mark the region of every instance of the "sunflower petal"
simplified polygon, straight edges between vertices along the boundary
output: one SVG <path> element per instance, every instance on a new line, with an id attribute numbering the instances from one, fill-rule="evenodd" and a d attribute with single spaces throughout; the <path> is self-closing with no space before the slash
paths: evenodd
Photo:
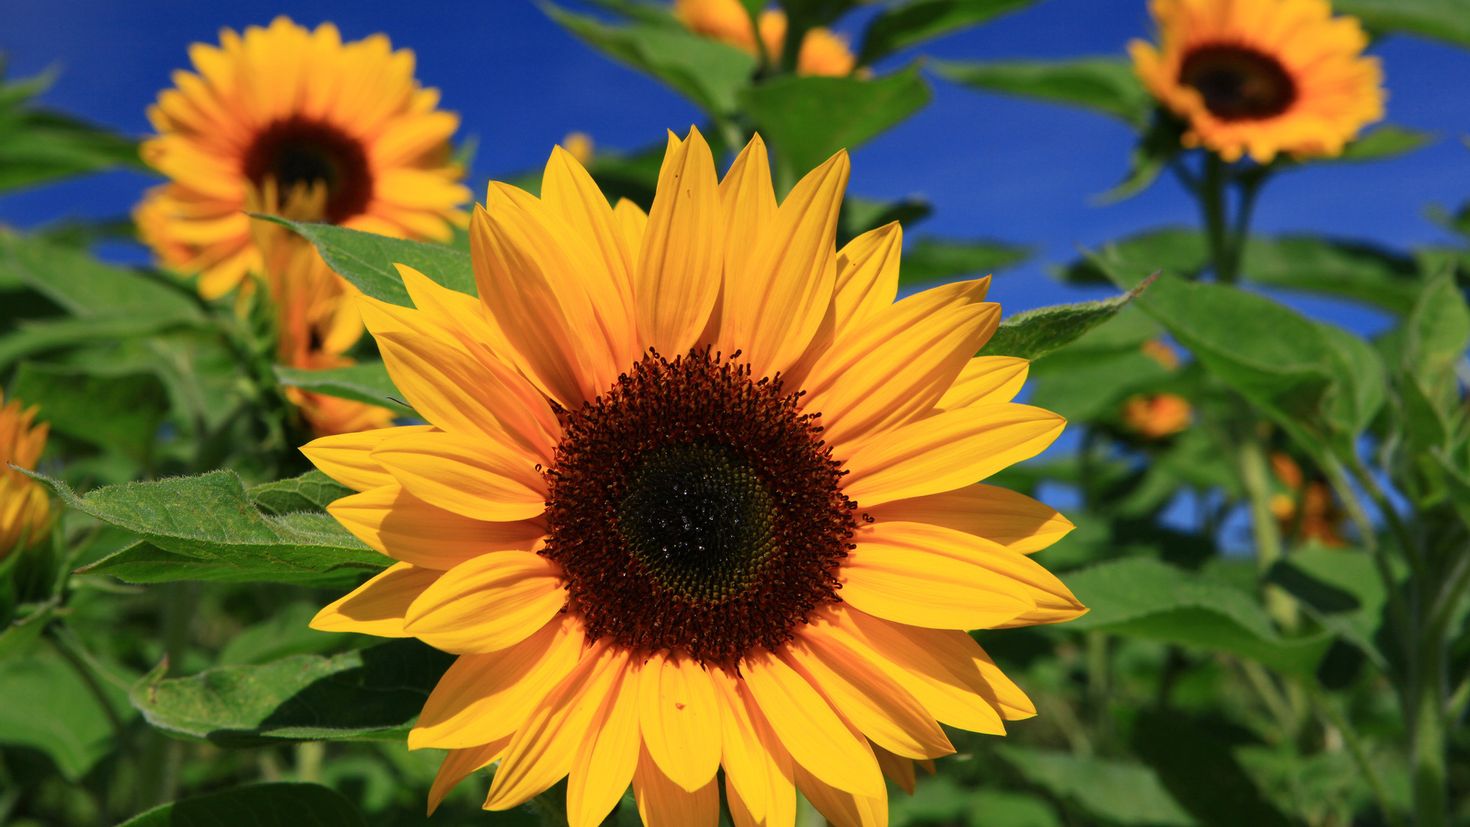
<path id="1" fill-rule="evenodd" d="M 1074 524 L 1054 509 L 1027 496 L 1000 487 L 979 484 L 954 490 L 915 498 L 890 501 L 866 510 L 876 522 L 899 521 L 928 523 L 975 535 L 1020 553 L 1030 554 L 1050 546 L 1075 528 Z"/>
<path id="2" fill-rule="evenodd" d="M 407 563 L 397 563 L 375 576 L 353 591 L 320 610 L 310 622 L 310 628 L 331 632 L 348 632 L 386 637 L 409 637 L 403 626 L 408 607 L 423 591 L 444 573 L 439 570 L 415 567 Z"/>
<path id="3" fill-rule="evenodd" d="M 719 820 L 719 797 L 716 779 L 712 776 L 705 785 L 694 791 L 687 791 L 665 775 L 645 748 L 640 754 L 634 778 L 635 798 L 640 816 L 645 827 L 716 827 Z"/>
<path id="4" fill-rule="evenodd" d="M 509 737 L 494 742 L 461 749 L 450 750 L 444 759 L 432 783 L 428 796 L 428 815 L 432 816 L 446 795 L 463 780 L 475 772 L 488 766 L 500 758 L 509 742 Z"/>
<path id="5" fill-rule="evenodd" d="M 513 646 L 538 631 L 566 606 L 566 594 L 561 585 L 559 568 L 545 558 L 532 552 L 504 551 L 481 555 L 449 570 L 410 606 L 404 629 L 438 649 L 459 653 L 491 652 Z"/>
<path id="6" fill-rule="evenodd" d="M 720 729 L 721 721 L 719 708 L 711 678 L 697 662 L 687 657 L 667 657 L 656 653 L 637 670 L 641 729 L 645 746 L 664 774 L 685 790 L 693 792 L 704 788 L 718 768 L 721 754 Z"/>
<path id="7" fill-rule="evenodd" d="M 567 809 L 569 827 L 598 827 L 616 806 L 633 779 L 640 751 L 638 686 L 633 672 L 625 669 L 591 721 L 568 776 Z"/>
<path id="8" fill-rule="evenodd" d="M 888 827 L 888 811 L 886 789 L 876 796 L 857 795 L 825 783 L 799 765 L 795 767 L 797 784 L 803 794 L 823 817 L 835 827 Z"/>
<path id="9" fill-rule="evenodd" d="M 946 391 L 937 404 L 941 409 L 953 409 L 975 405 L 998 404 L 1012 401 L 1024 384 L 1029 370 L 1029 361 L 1015 357 L 995 356 L 978 356 L 969 360 L 951 387 Z"/>
<path id="10" fill-rule="evenodd" d="M 532 518 L 544 513 L 547 494 L 544 480 L 532 459 L 519 449 L 495 440 L 468 437 L 450 433 L 420 432 L 395 436 L 383 441 L 372 455 L 406 489 L 431 504 L 469 518 L 490 521 L 512 521 Z"/>
<path id="11" fill-rule="evenodd" d="M 426 568 L 446 570 L 487 552 L 502 550 L 530 550 L 545 537 L 545 527 L 540 521 L 486 522 L 466 518 L 428 504 L 395 483 L 336 500 L 325 509 L 346 528 L 365 543 L 395 559 Z"/>
<path id="12" fill-rule="evenodd" d="M 898 222 L 892 222 L 852 238 L 837 254 L 837 268 L 833 300 L 839 330 L 857 329 L 867 319 L 894 304 L 898 288 L 902 242 L 902 229 Z"/>
<path id="13" fill-rule="evenodd" d="M 377 429 L 320 437 L 300 448 L 301 452 L 321 471 L 346 486 L 360 492 L 394 483 L 391 475 L 369 456 L 384 440 L 401 434 L 425 432 L 432 429 L 428 426 L 402 426 Z"/>

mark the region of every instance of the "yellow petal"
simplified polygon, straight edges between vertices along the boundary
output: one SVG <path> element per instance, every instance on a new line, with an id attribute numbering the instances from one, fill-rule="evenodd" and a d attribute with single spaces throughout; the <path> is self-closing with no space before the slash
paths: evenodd
<path id="1" fill-rule="evenodd" d="M 618 233 L 619 242 L 628 258 L 636 264 L 638 262 L 643 239 L 647 226 L 648 216 L 638 205 L 623 197 L 616 204 L 613 211 L 615 227 Z"/>
<path id="2" fill-rule="evenodd" d="M 560 683 L 578 662 L 586 641 L 580 622 L 567 615 L 556 618 L 520 643 L 496 652 L 461 655 L 440 679 L 426 701 L 418 721 L 407 737 L 409 749 L 431 748 L 452 749 L 508 737 L 527 719 L 534 708 Z"/>
<path id="3" fill-rule="evenodd" d="M 732 787 L 740 791 L 741 806 L 753 821 L 760 821 L 765 817 L 769 789 L 768 772 L 773 768 L 771 759 L 761 742 L 758 731 L 752 721 L 738 678 L 729 675 L 720 669 L 713 669 L 709 674 L 716 690 L 721 716 L 721 762 L 725 771 L 728 792 Z"/>
<path id="4" fill-rule="evenodd" d="M 509 742 L 509 737 L 494 742 L 467 748 L 450 750 L 444 759 L 432 783 L 428 796 L 428 815 L 432 816 L 446 795 L 465 778 L 499 759 Z"/>
<path id="5" fill-rule="evenodd" d="M 1055 510 L 1029 497 L 1003 488 L 980 484 L 932 495 L 887 502 L 866 510 L 877 521 L 904 521 L 929 523 L 976 535 L 1017 552 L 1030 554 L 1050 546 L 1074 529 L 1074 524 Z"/>
<path id="6" fill-rule="evenodd" d="M 719 796 L 715 778 L 711 777 L 706 785 L 694 791 L 687 791 L 665 776 L 645 748 L 641 753 L 634 779 L 635 798 L 644 827 L 716 827 L 719 820 Z"/>
<path id="7" fill-rule="evenodd" d="M 465 517 L 489 521 L 512 521 L 532 518 L 544 513 L 547 494 L 544 479 L 532 459 L 521 450 L 497 440 L 446 433 L 422 432 L 395 436 L 383 441 L 372 456 L 412 493 L 431 504 Z"/>
<path id="8" fill-rule="evenodd" d="M 882 522 L 863 526 L 854 540 L 858 547 L 855 554 L 866 556 L 876 549 L 884 549 L 894 560 L 912 555 L 916 569 L 928 566 L 942 567 L 931 556 L 941 556 L 973 568 L 969 580 L 977 587 L 1017 595 L 1034 604 L 1035 608 L 1007 622 L 1012 625 L 1059 622 L 1079 616 L 1087 611 L 1061 581 L 1032 559 L 975 535 L 927 523 Z"/>
<path id="9" fill-rule="evenodd" d="M 459 653 L 491 652 L 515 645 L 541 629 L 567 604 L 558 566 L 536 553 L 517 551 L 502 551 L 481 555 L 448 571 L 410 606 L 404 629 L 437 649 Z"/>
<path id="10" fill-rule="evenodd" d="M 525 725 L 518 729 L 497 772 L 485 803 L 485 809 L 504 810 L 512 808 L 541 793 L 567 774 L 586 735 L 589 724 L 615 682 L 628 667 L 627 650 L 600 645 L 586 652 L 579 663 L 535 710 Z"/>
<path id="11" fill-rule="evenodd" d="M 670 358 L 683 354 L 693 345 L 705 326 L 721 288 L 723 231 L 713 159 L 708 146 L 697 129 L 691 129 L 688 139 L 681 142 L 671 134 L 640 251 L 634 289 L 640 326 L 646 343 Z"/>
<path id="12" fill-rule="evenodd" d="M 720 204 L 725 228 L 724 261 L 725 282 L 723 287 L 722 316 L 728 314 L 732 305 L 739 305 L 745 297 L 730 295 L 733 290 L 748 289 L 754 278 L 749 271 L 763 234 L 774 229 L 777 207 L 765 144 L 756 134 L 738 156 L 719 185 Z M 721 339 L 720 346 L 727 353 L 744 346 L 745 342 Z M 722 325 L 727 332 L 732 328 Z"/>
<path id="13" fill-rule="evenodd" d="M 963 729 L 990 734 L 1005 734 L 1001 713 L 984 697 L 988 687 L 969 660 L 955 658 L 950 649 L 961 644 L 955 641 L 970 639 L 965 633 L 954 630 L 933 630 L 901 625 L 874 618 L 848 606 L 841 606 L 826 613 L 818 623 L 821 634 L 827 635 L 865 660 L 877 665 L 918 700 L 940 722 Z M 950 647 L 926 650 L 926 645 Z"/>
<path id="14" fill-rule="evenodd" d="M 867 742 L 855 735 L 823 696 L 802 676 L 788 664 L 776 656 L 765 654 L 747 658 L 742 663 L 745 683 L 765 719 L 797 764 L 832 784 L 859 794 L 880 795 L 883 789 L 882 777 Z"/>
<path id="15" fill-rule="evenodd" d="M 370 430 L 320 437 L 300 448 L 301 452 L 321 471 L 344 485 L 361 492 L 393 483 L 393 478 L 370 454 L 386 439 L 402 434 L 424 432 L 432 429 L 428 426 L 403 426 Z"/>
<path id="16" fill-rule="evenodd" d="M 877 796 L 856 795 L 825 783 L 799 765 L 796 768 L 796 781 L 803 794 L 833 827 L 888 827 L 888 814 L 886 788 Z"/>
<path id="17" fill-rule="evenodd" d="M 873 744 L 874 752 L 884 776 L 897 785 L 909 795 L 913 795 L 916 787 L 916 774 L 913 760 L 895 755 L 877 745 Z"/>
<path id="18" fill-rule="evenodd" d="M 632 670 L 623 670 L 592 720 L 575 758 L 568 777 L 567 810 L 569 827 L 598 827 L 616 806 L 632 781 L 640 752 L 639 715 L 639 690 Z"/>
<path id="19" fill-rule="evenodd" d="M 445 570 L 488 552 L 502 550 L 530 550 L 545 537 L 545 526 L 539 520 L 512 522 L 484 522 L 463 517 L 433 506 L 414 496 L 395 483 L 336 500 L 325 509 L 364 543 L 396 559 L 422 567 Z"/>
<path id="20" fill-rule="evenodd" d="M 876 668 L 821 634 L 809 634 L 789 647 L 791 661 L 841 712 L 856 727 L 872 742 L 898 754 L 914 758 L 930 758 L 952 754 L 955 750 L 938 724 L 915 698 Z"/>
<path id="21" fill-rule="evenodd" d="M 1066 421 L 1052 412 L 1029 406 L 1008 404 L 965 408 L 940 413 L 893 430 L 882 439 L 864 443 L 845 461 L 850 473 L 844 482 L 844 492 L 864 508 L 895 500 L 953 490 L 975 482 L 1044 450 L 1060 433 Z"/>
<path id="22" fill-rule="evenodd" d="M 865 320 L 893 304 L 897 295 L 902 244 L 902 229 L 898 222 L 892 222 L 853 238 L 837 253 L 837 269 L 833 300 L 838 330 L 858 329 Z"/>
<path id="23" fill-rule="evenodd" d="M 978 405 L 1006 403 L 1012 401 L 1023 386 L 1029 370 L 1029 361 L 1015 357 L 997 356 L 980 356 L 970 359 L 953 384 L 944 394 L 937 404 L 939 408 L 950 409 Z"/>
<path id="24" fill-rule="evenodd" d="M 721 722 L 719 706 L 710 677 L 700 665 L 688 657 L 654 654 L 637 671 L 639 686 L 639 716 L 643 740 L 648 751 L 666 776 L 684 789 L 691 792 L 702 789 L 714 775 L 719 765 L 721 752 L 720 731 Z"/>
<path id="25" fill-rule="evenodd" d="M 410 604 L 444 572 L 433 569 L 418 568 L 406 563 L 396 563 L 348 594 L 320 610 L 310 623 L 311 628 L 331 632 L 350 632 L 387 637 L 410 637 L 403 629 L 404 618 Z"/>
<path id="26" fill-rule="evenodd" d="M 1007 584 L 990 582 L 987 570 L 975 564 L 917 547 L 907 547 L 859 541 L 839 571 L 843 602 L 876 617 L 916 626 L 951 629 L 992 628 L 1012 620 L 1036 608 L 1035 601 L 1023 592 L 1006 588 Z"/>
<path id="27" fill-rule="evenodd" d="M 375 336 L 385 365 L 394 383 L 417 413 L 432 424 L 447 432 L 489 439 L 503 439 L 506 431 L 495 411 L 507 401 L 487 393 L 494 388 L 487 381 L 488 373 L 478 360 L 462 349 L 428 337 L 399 333 L 380 333 Z M 364 319 L 371 317 L 371 311 L 364 304 Z"/>
<path id="28" fill-rule="evenodd" d="M 800 181 L 777 210 L 773 228 L 761 238 L 761 244 L 744 273 L 731 275 L 734 282 L 726 288 L 720 332 L 721 340 L 742 347 L 755 376 L 769 376 L 789 368 L 802 357 L 830 309 L 836 275 L 835 239 L 837 220 L 850 169 L 847 153 L 841 151 Z"/>

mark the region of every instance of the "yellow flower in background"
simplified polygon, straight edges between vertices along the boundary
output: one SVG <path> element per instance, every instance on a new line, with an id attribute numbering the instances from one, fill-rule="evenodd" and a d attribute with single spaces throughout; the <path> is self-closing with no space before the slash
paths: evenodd
<path id="1" fill-rule="evenodd" d="M 1338 155 L 1363 127 L 1383 117 L 1385 94 L 1378 60 L 1361 55 L 1369 40 L 1356 18 L 1333 18 L 1328 0 L 1153 0 L 1150 7 L 1159 32 L 1159 46 L 1136 40 L 1129 47 L 1139 79 L 1162 104 L 1189 124 L 1183 139 L 1187 147 L 1205 146 L 1230 162 L 1248 154 L 1259 163 L 1270 163 L 1280 152 L 1302 157 Z"/>
<path id="2" fill-rule="evenodd" d="M 21 401 L 13 399 L 7 404 L 0 393 L 0 559 L 21 547 L 34 545 L 46 536 L 50 526 L 50 506 L 48 497 L 40 484 L 12 468 L 11 464 L 34 471 L 44 448 L 49 430 L 47 423 L 34 423 L 37 407 L 23 409 Z"/>
<path id="3" fill-rule="evenodd" d="M 163 91 L 148 115 L 159 135 L 142 143 L 143 160 L 170 180 L 149 192 L 134 214 L 142 237 L 166 266 L 188 275 L 201 274 L 199 290 L 207 299 L 227 294 L 261 266 L 261 254 L 252 244 L 247 205 L 268 184 L 283 194 L 320 184 L 326 191 L 317 219 L 388 236 L 448 240 L 470 193 L 461 183 L 462 171 L 452 160 L 449 139 L 459 124 L 457 115 L 438 110 L 438 90 L 421 88 L 414 77 L 414 53 L 393 49 L 384 35 L 343 44 L 335 26 L 326 23 L 310 31 L 280 16 L 267 28 L 249 27 L 242 34 L 222 29 L 220 46 L 197 43 L 189 49 L 195 72 L 176 71 L 173 88 Z"/>
<path id="4" fill-rule="evenodd" d="M 1347 545 L 1342 531 L 1347 516 L 1334 498 L 1330 488 L 1321 480 L 1307 481 L 1300 466 L 1289 456 L 1280 452 L 1270 455 L 1270 465 L 1277 482 L 1286 490 L 1271 497 L 1270 508 L 1283 535 L 1329 547 L 1341 547 Z"/>
<path id="5" fill-rule="evenodd" d="M 1176 350 L 1164 339 L 1154 339 L 1144 342 L 1141 346 L 1142 352 L 1161 366 L 1170 371 L 1176 370 L 1180 364 L 1180 359 Z"/>
<path id="6" fill-rule="evenodd" d="M 595 143 L 593 138 L 586 133 L 577 131 L 566 134 L 560 145 L 580 164 L 586 166 L 590 164 L 594 156 L 595 150 Z"/>
<path id="7" fill-rule="evenodd" d="M 753 55 L 757 54 L 757 42 L 747 13 L 739 0 L 675 0 L 674 13 L 685 26 L 696 33 L 722 41 Z M 844 76 L 852 73 L 857 61 L 845 40 L 828 29 L 817 27 L 808 31 L 804 37 L 797 58 L 797 73 L 803 75 Z M 771 61 L 779 63 L 783 54 L 787 28 L 787 17 L 780 10 L 765 10 L 757 17 L 761 44 Z"/>
<path id="8" fill-rule="evenodd" d="M 1147 395 L 1134 395 L 1125 402 L 1123 410 L 1124 424 L 1129 430 L 1151 440 L 1161 439 L 1185 431 L 1192 422 L 1192 407 L 1188 401 L 1176 394 L 1162 393 Z"/>
<path id="9" fill-rule="evenodd" d="M 358 290 L 330 270 L 309 242 L 280 225 L 258 220 L 252 225 L 253 241 L 262 254 L 262 276 L 277 319 L 277 363 L 296 368 L 316 370 L 349 366 L 355 361 L 346 355 L 360 339 L 364 328 L 357 308 Z M 286 388 L 286 397 L 301 410 L 302 417 L 317 435 L 332 435 L 384 427 L 392 423 L 393 412 L 381 407 L 293 388 Z M 276 194 L 268 189 L 260 210 L 293 218 L 316 212 L 326 190 L 319 186 L 278 208 Z"/>
<path id="10" fill-rule="evenodd" d="M 430 793 L 430 808 L 476 769 L 500 761 L 485 807 L 510 809 L 567 777 L 570 824 L 599 825 L 631 783 L 644 823 L 714 827 L 719 813 L 718 769 L 735 823 L 791 827 L 797 788 L 837 825 L 880 824 L 886 817 L 885 775 L 911 788 L 914 763 L 954 752 L 940 724 L 994 735 L 1035 708 L 964 630 L 1062 622 L 1086 611 L 1060 581 L 1027 556 L 1061 538 L 1072 525 L 1045 504 L 977 481 L 1045 449 L 1064 427 L 1056 414 L 1012 402 L 1028 371 L 1024 359 L 973 356 L 998 326 L 999 306 L 984 301 L 989 278 L 941 286 L 896 302 L 902 231 L 892 223 L 835 248 L 837 219 L 850 168 L 843 152 L 809 174 L 778 205 L 763 143 L 754 138 L 720 181 L 706 140 L 695 130 L 683 141 L 671 134 L 650 213 L 622 200 L 613 208 L 569 153 L 554 149 L 538 197 L 496 182 L 470 222 L 478 298 L 451 291 L 407 267 L 399 267 L 416 310 L 364 298 L 360 308 L 398 388 L 428 424 L 318 439 L 302 449 L 320 469 L 359 492 L 328 507 L 337 520 L 396 563 L 316 616 L 315 628 L 417 639 L 460 656 L 428 698 L 408 746 L 450 750 Z"/>

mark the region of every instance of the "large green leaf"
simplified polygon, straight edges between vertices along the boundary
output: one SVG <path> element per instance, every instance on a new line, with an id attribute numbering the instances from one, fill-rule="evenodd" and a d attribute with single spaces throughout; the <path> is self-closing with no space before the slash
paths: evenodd
<path id="1" fill-rule="evenodd" d="M 401 414 L 413 414 L 412 410 L 400 401 L 401 397 L 391 380 L 382 362 L 374 360 L 343 367 L 313 370 L 277 365 L 275 369 L 276 376 L 283 385 L 299 388 L 303 390 L 380 406 Z"/>
<path id="2" fill-rule="evenodd" d="M 157 375 L 152 373 L 99 374 L 93 370 L 24 362 L 17 370 L 12 381 L 12 393 L 27 404 L 39 406 L 41 418 L 48 422 L 53 432 L 108 450 L 114 450 L 135 460 L 144 461 L 151 453 L 169 405 L 167 390 Z"/>
<path id="3" fill-rule="evenodd" d="M 1129 762 L 1096 757 L 1082 757 L 1065 753 L 1006 744 L 994 747 L 996 753 L 1029 781 L 1060 799 L 1068 801 L 1097 820 L 1110 824 L 1158 827 L 1190 827 L 1197 823 L 1162 785 L 1154 771 L 1149 767 Z"/>
<path id="4" fill-rule="evenodd" d="M 29 747 L 47 755 L 65 779 L 75 783 L 114 748 L 114 733 L 106 708 L 72 666 L 52 648 L 42 648 L 27 656 L 5 660 L 0 670 L 0 735 L 0 744 Z M 116 715 L 124 719 L 131 716 L 121 695 L 106 684 L 99 682 L 98 687 L 106 696 Z"/>
<path id="5" fill-rule="evenodd" d="M 0 86 L 0 192 L 51 182 L 78 175 L 118 168 L 143 168 L 137 146 L 134 141 L 98 126 L 84 122 L 67 115 L 30 105 L 31 99 L 49 87 L 52 77 L 44 76 Z"/>
<path id="6" fill-rule="evenodd" d="M 157 325 L 199 325 L 205 317 L 196 300 L 178 283 L 168 283 L 140 272 L 104 264 L 82 251 L 6 232 L 0 230 L 0 272 L 44 295 L 72 315 L 92 319 L 153 319 Z"/>
<path id="7" fill-rule="evenodd" d="M 644 19 L 634 19 L 619 25 L 609 25 L 590 16 L 574 13 L 545 1 L 542 6 L 553 20 L 596 49 L 667 84 L 705 110 L 716 115 L 733 114 L 737 107 L 738 93 L 748 85 L 756 67 L 754 57 L 712 38 L 702 37 L 677 26 L 661 24 Z"/>
<path id="8" fill-rule="evenodd" d="M 931 92 L 917 68 L 912 68 L 870 79 L 857 77 L 786 76 L 746 89 L 742 96 L 744 107 L 762 135 L 770 142 L 786 172 L 799 176 L 814 168 L 841 149 L 854 149 L 914 114 L 931 100 Z"/>
<path id="9" fill-rule="evenodd" d="M 1269 298 L 1219 284 L 1188 283 L 1176 278 L 1162 279 L 1139 299 L 1140 306 L 1156 319 L 1213 374 L 1258 406 L 1310 451 L 1320 452 L 1330 443 L 1342 451 L 1352 451 L 1352 443 L 1376 413 L 1383 400 L 1384 368 L 1375 353 L 1363 341 L 1329 325 L 1316 323 Z"/>
<path id="10" fill-rule="evenodd" d="M 902 49 L 983 23 L 1003 14 L 1021 9 L 1033 4 L 1036 0 L 905 0 L 883 9 L 870 23 L 865 31 L 859 56 L 859 63 L 865 65 Z"/>
<path id="11" fill-rule="evenodd" d="M 1433 142 L 1434 136 L 1430 133 L 1389 124 L 1375 128 L 1347 145 L 1341 155 L 1326 159 L 1313 159 L 1312 163 L 1319 163 L 1323 161 L 1356 162 L 1377 161 L 1413 152 Z"/>
<path id="12" fill-rule="evenodd" d="M 1290 639 L 1280 637 L 1261 604 L 1254 596 L 1224 583 L 1150 559 L 1130 558 L 1102 563 L 1067 575 L 1068 586 L 1091 611 L 1067 625 L 1071 631 L 1093 630 L 1162 641 L 1208 651 L 1224 652 L 1255 660 L 1282 672 L 1310 676 L 1332 641 L 1328 635 Z"/>
<path id="13" fill-rule="evenodd" d="M 183 737 L 206 740 L 222 746 L 250 746 L 279 741 L 388 739 L 401 738 L 418 714 L 428 694 L 454 658 L 413 640 L 400 640 L 332 656 L 297 655 L 260 665 L 219 666 L 189 677 L 169 678 L 153 675 L 133 687 L 131 700 L 153 726 Z"/>
<path id="14" fill-rule="evenodd" d="M 150 563 L 146 583 L 168 579 L 253 580 L 289 583 L 332 583 L 378 571 L 386 565 L 388 559 L 365 546 L 327 515 L 300 513 L 280 517 L 263 515 L 253 503 L 236 473 L 222 469 L 202 475 L 104 487 L 79 497 L 64 483 L 39 475 L 34 476 L 48 484 L 66 504 L 107 524 L 130 531 L 146 541 L 95 564 L 89 571 L 129 571 L 139 578 L 142 564 Z M 180 564 L 175 578 L 168 576 L 172 563 Z M 163 559 L 156 551 L 171 555 Z"/>
<path id="15" fill-rule="evenodd" d="M 118 827 L 353 827 L 367 824 L 363 816 L 343 795 L 329 788 L 315 784 L 278 782 L 248 785 L 163 804 L 124 822 Z"/>
<path id="16" fill-rule="evenodd" d="M 1390 250 L 1370 244 L 1310 236 L 1280 236 L 1254 239 L 1246 246 L 1242 264 L 1243 275 L 1256 283 L 1350 299 L 1384 308 L 1399 313 L 1406 313 L 1412 306 L 1422 283 L 1413 259 Z"/>
<path id="17" fill-rule="evenodd" d="M 1067 282 L 1081 284 L 1110 284 L 1115 282 L 1131 287 L 1150 273 L 1190 277 L 1195 276 L 1204 269 L 1208 253 L 1203 235 L 1196 230 L 1179 227 L 1171 227 L 1144 232 L 1104 244 L 1098 249 L 1059 269 L 1057 275 Z"/>
<path id="18" fill-rule="evenodd" d="M 1148 287 L 1146 282 L 1127 293 L 1110 299 L 1051 306 L 1023 312 L 1002 321 L 995 334 L 981 350 L 981 355 L 1013 356 L 1031 360 L 1035 360 L 1068 344 L 1117 315 L 1125 306 Z"/>
<path id="19" fill-rule="evenodd" d="M 394 264 L 404 264 L 445 286 L 464 293 L 476 294 L 476 287 L 469 254 L 449 246 L 386 237 L 327 224 L 303 223 L 273 216 L 257 216 L 258 220 L 268 220 L 290 228 L 313 244 L 329 266 L 370 297 L 405 306 L 413 306 Z"/>
<path id="20" fill-rule="evenodd" d="M 977 89 L 1086 108 L 1119 118 L 1138 127 L 1146 125 L 1153 109 L 1152 99 L 1138 81 L 1129 62 L 1120 58 L 1098 57 L 1059 61 L 935 62 L 935 72 L 952 81 Z"/>
<path id="21" fill-rule="evenodd" d="M 1372 31 L 1383 33 L 1401 32 L 1440 40 L 1460 46 L 1470 46 L 1470 0 L 1336 0 L 1333 11 L 1357 17 Z"/>
<path id="22" fill-rule="evenodd" d="M 1274 564 L 1267 579 L 1288 591 L 1326 628 L 1362 649 L 1382 667 L 1387 667 L 1387 660 L 1379 648 L 1378 633 L 1384 626 L 1383 614 L 1387 593 L 1370 554 L 1361 551 L 1319 547 L 1298 550 Z"/>
<path id="23" fill-rule="evenodd" d="M 256 506 L 269 513 L 281 515 L 297 512 L 322 512 L 327 505 L 339 498 L 353 494 L 351 490 L 319 471 L 313 470 L 296 477 L 252 486 L 247 493 Z"/>
<path id="24" fill-rule="evenodd" d="M 976 277 L 1015 265 L 1031 256 L 1031 249 L 1022 246 L 991 241 L 956 241 L 932 238 L 920 238 L 903 251 L 900 272 L 900 285 L 918 285 L 939 282 L 962 276 Z"/>

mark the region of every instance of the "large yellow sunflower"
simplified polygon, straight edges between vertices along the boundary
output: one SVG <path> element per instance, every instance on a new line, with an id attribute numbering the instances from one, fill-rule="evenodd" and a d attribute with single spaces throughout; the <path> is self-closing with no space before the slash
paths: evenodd
<path id="1" fill-rule="evenodd" d="M 15 399 L 6 404 L 0 393 L 0 559 L 22 546 L 33 545 L 45 536 L 50 526 L 50 510 L 49 501 L 41 485 L 10 466 L 34 470 L 45 445 L 49 430 L 48 423 L 34 423 L 37 408 L 24 409 L 20 401 Z"/>
<path id="2" fill-rule="evenodd" d="M 674 11 L 677 18 L 691 31 L 719 40 L 753 55 L 757 54 L 757 42 L 750 18 L 739 0 L 675 0 Z M 814 27 L 804 34 L 797 56 L 797 73 L 803 75 L 828 76 L 844 76 L 852 73 L 856 65 L 856 58 L 843 38 L 825 27 Z M 771 60 L 779 62 L 783 54 L 787 29 L 787 17 L 781 10 L 767 9 L 758 14 L 757 25 L 761 45 Z"/>
<path id="3" fill-rule="evenodd" d="M 1151 10 L 1159 31 L 1159 47 L 1137 40 L 1129 45 L 1138 77 L 1162 104 L 1189 123 L 1183 139 L 1187 146 L 1205 146 L 1231 162 L 1247 153 L 1259 163 L 1268 163 L 1280 152 L 1302 157 L 1338 155 L 1363 127 L 1383 117 L 1385 96 L 1378 60 L 1361 55 L 1369 41 L 1356 18 L 1333 18 L 1328 0 L 1152 0 Z"/>
<path id="4" fill-rule="evenodd" d="M 447 290 L 412 269 L 400 268 L 417 310 L 364 300 L 363 314 L 398 388 L 428 424 L 319 439 L 302 449 L 320 469 L 360 492 L 331 504 L 331 514 L 397 563 L 315 617 L 315 628 L 419 639 L 460 656 L 428 699 L 408 745 L 450 750 L 430 794 L 430 808 L 475 769 L 500 761 L 485 807 L 512 808 L 567 776 L 570 823 L 596 826 L 631 784 L 645 824 L 693 827 L 717 823 L 719 767 L 736 825 L 792 825 L 797 789 L 838 825 L 885 823 L 885 775 L 911 786 L 914 763 L 953 752 L 940 723 L 991 734 L 1035 709 L 964 630 L 1066 621 L 1084 611 L 1064 585 L 1027 556 L 1065 534 L 1072 525 L 1044 504 L 976 481 L 1046 448 L 1064 427 L 1056 414 L 1011 402 L 1027 374 L 1022 359 L 973 356 L 997 327 L 999 307 L 984 300 L 988 278 L 942 286 L 896 302 L 901 235 L 896 223 L 833 246 L 849 161 L 843 152 L 809 174 L 778 205 L 761 139 L 752 139 L 721 182 L 700 133 L 670 137 L 650 214 L 623 200 L 613 209 L 581 166 L 558 148 L 545 169 L 541 198 L 495 183 L 470 223 L 478 298 Z"/>
<path id="5" fill-rule="evenodd" d="M 202 274 L 199 291 L 210 299 L 229 292 L 261 265 L 260 253 L 251 243 L 250 218 L 243 212 L 255 193 L 270 183 L 284 193 L 320 183 L 328 193 L 317 219 L 395 237 L 447 239 L 469 196 L 448 140 L 459 124 L 457 115 L 438 110 L 438 90 L 420 88 L 414 77 L 414 53 L 393 49 L 382 34 L 344 44 L 335 26 L 324 23 L 312 32 L 280 16 L 268 28 L 248 27 L 242 35 L 224 28 L 219 46 L 196 43 L 189 49 L 195 72 L 175 72 L 175 87 L 162 92 L 148 115 L 159 135 L 143 143 L 142 158 L 170 181 L 150 191 L 134 213 L 142 236 L 167 266 L 189 275 Z"/>

